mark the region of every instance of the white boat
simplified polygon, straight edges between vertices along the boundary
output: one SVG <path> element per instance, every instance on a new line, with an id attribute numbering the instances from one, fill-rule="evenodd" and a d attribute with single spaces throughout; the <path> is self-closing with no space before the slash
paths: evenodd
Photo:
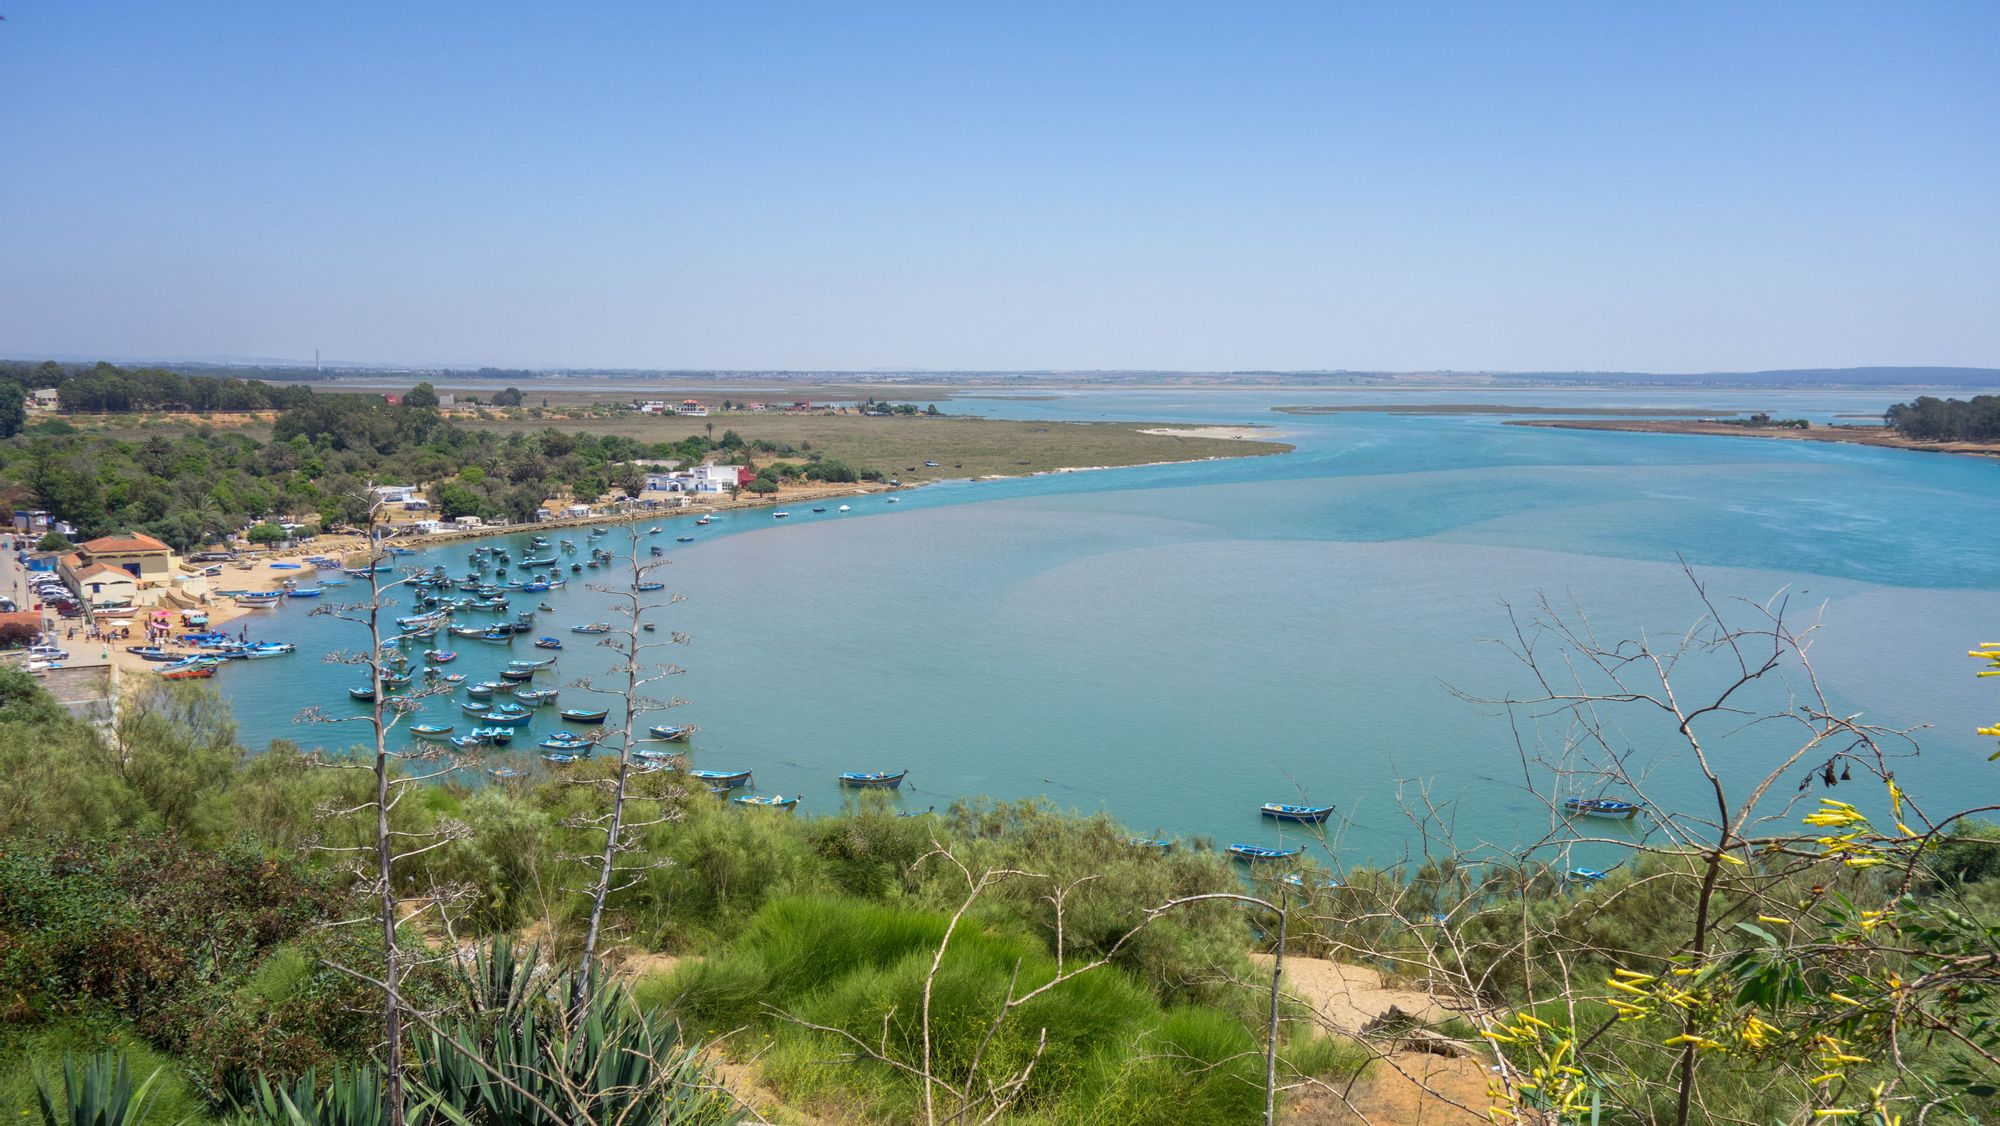
<path id="1" fill-rule="evenodd" d="M 842 512 L 850 511 L 850 506 L 846 504 L 843 504 L 839 506 L 837 511 Z"/>
<path id="2" fill-rule="evenodd" d="M 773 513 L 774 519 L 781 519 L 789 517 L 791 514 L 787 511 L 781 510 Z"/>

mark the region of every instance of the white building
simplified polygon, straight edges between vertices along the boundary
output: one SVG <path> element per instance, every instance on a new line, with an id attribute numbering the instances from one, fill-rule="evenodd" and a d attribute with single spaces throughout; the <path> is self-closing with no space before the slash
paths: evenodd
<path id="1" fill-rule="evenodd" d="M 714 493 L 724 492 L 740 483 L 742 475 L 740 466 L 727 465 L 703 464 L 694 468 L 692 474 L 695 492 Z"/>
<path id="2" fill-rule="evenodd" d="M 403 504 L 416 497 L 419 492 L 418 487 L 411 485 L 384 485 L 375 487 L 371 490 L 382 502 L 394 504 Z"/>

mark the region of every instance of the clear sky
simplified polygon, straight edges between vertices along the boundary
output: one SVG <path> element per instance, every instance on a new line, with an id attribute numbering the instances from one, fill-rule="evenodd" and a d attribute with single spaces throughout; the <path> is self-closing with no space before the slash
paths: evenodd
<path id="1" fill-rule="evenodd" d="M 1430 368 L 1703 370 L 1880 364 L 2000 365 L 2000 3 L 1550 3 L 864 4 L 136 3 L 0 0 L 0 355 L 247 356 L 428 363 L 727 368 Z"/>

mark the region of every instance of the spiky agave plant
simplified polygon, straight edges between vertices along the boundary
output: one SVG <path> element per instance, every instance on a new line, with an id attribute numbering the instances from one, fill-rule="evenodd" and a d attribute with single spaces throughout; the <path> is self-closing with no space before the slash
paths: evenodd
<path id="1" fill-rule="evenodd" d="M 62 1091 L 53 1091 L 51 1083 L 38 1075 L 36 1084 L 39 1108 L 44 1126 L 144 1126 L 159 1095 L 152 1088 L 162 1072 L 157 1068 L 135 1089 L 125 1055 L 108 1051 L 80 1058 L 66 1052 L 62 1061 Z"/>
<path id="2" fill-rule="evenodd" d="M 327 1085 L 321 1086 L 316 1070 L 309 1069 L 288 1083 L 277 1083 L 264 1076 L 258 1079 L 247 1101 L 237 1107 L 247 1122 L 260 1126 L 384 1126 L 389 1121 L 381 1073 L 373 1067 L 363 1066 L 350 1069 L 335 1068 Z M 425 1103 L 411 1107 L 411 1121 L 421 1121 Z"/>
<path id="3" fill-rule="evenodd" d="M 714 1083 L 696 1048 L 682 1044 L 677 1025 L 640 1009 L 623 986 L 591 970 L 538 971 L 533 950 L 525 958 L 503 942 L 478 959 L 467 975 L 469 1009 L 439 1024 L 419 1045 L 418 1082 L 449 1120 L 501 1126 L 571 1126 L 576 1123 L 643 1123 L 647 1126 L 724 1126 L 741 1121 L 734 1100 Z"/>

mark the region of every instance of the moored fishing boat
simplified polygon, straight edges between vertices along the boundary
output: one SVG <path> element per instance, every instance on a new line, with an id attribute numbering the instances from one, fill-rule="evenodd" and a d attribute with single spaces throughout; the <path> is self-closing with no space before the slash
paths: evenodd
<path id="1" fill-rule="evenodd" d="M 1250 862 L 1260 862 L 1287 859 L 1300 855 L 1303 851 L 1303 846 L 1288 849 L 1276 849 L 1245 843 L 1233 843 L 1226 846 L 1225 851 L 1232 859 Z"/>
<path id="2" fill-rule="evenodd" d="M 515 668 L 511 667 L 501 671 L 499 675 L 506 681 L 523 682 L 532 680 L 537 670 L 530 668 Z"/>
<path id="3" fill-rule="evenodd" d="M 560 709 L 559 714 L 564 721 L 586 724 L 602 724 L 608 716 L 608 708 L 602 709 Z"/>
<path id="4" fill-rule="evenodd" d="M 641 592 L 652 592 L 664 589 L 664 582 L 643 582 L 636 584 L 636 589 Z"/>
<path id="5" fill-rule="evenodd" d="M 612 628 L 609 624 L 599 622 L 571 627 L 571 632 L 579 634 L 598 634 L 609 633 Z"/>
<path id="6" fill-rule="evenodd" d="M 487 774 L 504 781 L 525 776 L 527 772 L 517 768 L 502 766 L 504 767 L 488 768 Z"/>
<path id="7" fill-rule="evenodd" d="M 536 669 L 549 668 L 555 665 L 558 658 L 552 657 L 532 660 L 516 659 L 509 661 L 509 667 L 519 669 Z"/>
<path id="8" fill-rule="evenodd" d="M 426 653 L 425 659 L 432 664 L 444 664 L 456 660 L 459 654 L 454 650 L 433 650 Z"/>
<path id="9" fill-rule="evenodd" d="M 208 679 L 214 676 L 216 666 L 211 664 L 199 664 L 176 667 L 169 667 L 158 670 L 161 680 Z"/>
<path id="10" fill-rule="evenodd" d="M 283 598 L 283 591 L 272 591 L 268 592 L 246 592 L 235 595 L 234 600 L 237 605 L 248 608 L 272 608 L 277 606 Z"/>
<path id="11" fill-rule="evenodd" d="M 410 731 L 412 735 L 420 739 L 426 739 L 437 740 L 449 735 L 454 731 L 454 725 L 448 724 L 416 724 L 411 726 Z"/>
<path id="12" fill-rule="evenodd" d="M 792 514 L 788 512 L 790 511 L 780 510 L 773 513 L 773 519 L 782 519 L 787 518 Z"/>
<path id="13" fill-rule="evenodd" d="M 558 765 L 569 765 L 575 763 L 580 756 L 576 754 L 563 752 L 545 752 L 540 757 L 545 761 Z"/>
<path id="14" fill-rule="evenodd" d="M 666 741 L 686 741 L 693 731 L 693 727 L 665 724 L 650 726 L 649 731 L 650 735 L 655 739 Z"/>
<path id="15" fill-rule="evenodd" d="M 1640 807 L 1635 803 L 1607 798 L 1587 798 L 1574 797 L 1563 800 L 1563 810 L 1570 814 L 1618 819 L 1629 819 L 1635 816 Z"/>
<path id="16" fill-rule="evenodd" d="M 361 702 L 373 702 L 376 695 L 375 688 L 370 687 L 366 688 L 351 688 L 347 691 L 353 700 Z"/>
<path id="17" fill-rule="evenodd" d="M 497 724 L 520 725 L 529 722 L 533 716 L 533 710 L 511 703 L 492 706 L 484 715 L 489 722 Z"/>
<path id="18" fill-rule="evenodd" d="M 554 688 L 545 690 L 517 690 L 515 694 L 516 701 L 527 706 L 538 707 L 554 703 L 557 699 L 559 690 Z"/>
<path id="19" fill-rule="evenodd" d="M 1278 803 L 1265 803 L 1260 808 L 1261 815 L 1279 820 L 1312 823 L 1324 823 L 1335 809 L 1334 805 L 1315 806 Z"/>
<path id="20" fill-rule="evenodd" d="M 152 662 L 169 662 L 183 659 L 183 654 L 155 646 L 128 646 L 127 651 L 139 656 L 144 660 Z"/>
<path id="21" fill-rule="evenodd" d="M 695 541 L 695 537 L 690 535 L 676 536 L 676 542 L 683 543 L 691 543 Z"/>
<path id="22" fill-rule="evenodd" d="M 559 650 L 563 648 L 562 641 L 554 637 L 544 636 L 536 639 L 532 644 L 537 648 L 548 650 Z"/>
<path id="23" fill-rule="evenodd" d="M 511 727 L 501 726 L 493 726 L 473 729 L 472 734 L 481 738 L 492 745 L 503 746 L 511 742 L 515 732 Z"/>
<path id="24" fill-rule="evenodd" d="M 760 796 L 752 795 L 744 795 L 731 799 L 734 803 L 750 807 L 784 809 L 788 811 L 794 809 L 801 799 L 799 796 L 787 797 L 780 795 Z"/>
<path id="25" fill-rule="evenodd" d="M 586 749 L 592 745 L 591 741 L 580 737 L 568 731 L 558 731 L 541 740 L 538 745 L 544 749 L 564 751 L 578 751 Z"/>
<path id="26" fill-rule="evenodd" d="M 289 598 L 313 598 L 321 596 L 323 592 L 318 586 L 310 587 L 298 587 L 294 586 L 285 592 Z"/>
<path id="27" fill-rule="evenodd" d="M 713 786 L 720 786 L 726 789 L 738 788 L 749 784 L 752 778 L 752 771 L 748 770 L 739 771 L 689 770 L 689 776 Z"/>
<path id="28" fill-rule="evenodd" d="M 461 704 L 461 709 L 469 716 L 480 718 L 484 718 L 490 710 L 492 705 L 477 701 L 468 701 Z"/>
<path id="29" fill-rule="evenodd" d="M 894 789 L 899 787 L 907 774 L 907 770 L 896 772 L 844 772 L 838 775 L 839 784 L 844 787 L 857 788 L 883 788 Z"/>

